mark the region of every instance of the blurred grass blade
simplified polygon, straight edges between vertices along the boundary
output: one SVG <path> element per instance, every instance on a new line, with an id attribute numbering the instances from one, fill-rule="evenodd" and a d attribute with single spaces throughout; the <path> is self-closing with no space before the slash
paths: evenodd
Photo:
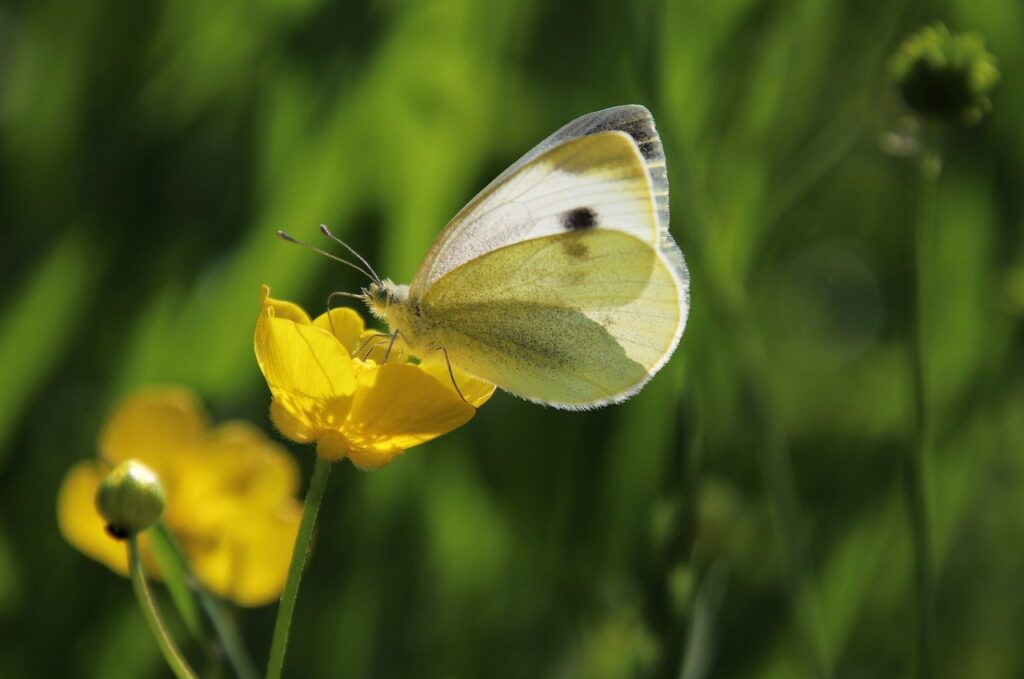
<path id="1" fill-rule="evenodd" d="M 184 569 L 185 565 L 176 549 L 171 543 L 166 527 L 161 523 L 152 529 L 148 535 L 161 576 L 182 619 L 193 638 L 201 643 L 205 640 L 200 615 Z"/>
<path id="2" fill-rule="evenodd" d="M 199 640 L 203 639 L 202 625 L 196 605 L 196 598 L 211 624 L 227 658 L 239 679 L 255 679 L 259 676 L 241 637 L 233 618 L 220 601 L 206 590 L 188 570 L 188 565 L 174 537 L 161 522 L 149 533 L 162 574 L 176 605 L 191 633 Z"/>
<path id="3" fill-rule="evenodd" d="M 234 619 L 221 601 L 201 587 L 197 593 L 204 612 L 214 628 L 223 647 L 225 654 L 239 679 L 257 679 L 259 675 L 253 662 L 246 649 Z"/>
<path id="4" fill-rule="evenodd" d="M 696 597 L 689 633 L 687 637 L 679 679 L 703 679 L 709 675 L 715 651 L 715 628 L 728 580 L 728 565 L 720 560 L 713 565 L 705 577 Z"/>
<path id="5" fill-rule="evenodd" d="M 66 351 L 80 335 L 82 321 L 88 309 L 88 304 L 106 261 L 85 236 L 81 228 L 67 233 L 45 257 L 17 292 L 0 322 L 0 373 L 4 380 L 4 389 L 0 391 L 0 465 L 7 453 L 7 442 L 39 388 L 62 359 Z"/>

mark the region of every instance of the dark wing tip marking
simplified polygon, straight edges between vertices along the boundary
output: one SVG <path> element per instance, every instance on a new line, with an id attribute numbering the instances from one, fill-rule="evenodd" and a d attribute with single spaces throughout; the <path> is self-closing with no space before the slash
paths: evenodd
<path id="1" fill-rule="evenodd" d="M 592 208 L 586 207 L 579 207 L 563 213 L 562 218 L 562 224 L 565 229 L 569 231 L 575 231 L 593 228 L 597 225 L 597 214 Z"/>
<path id="2" fill-rule="evenodd" d="M 654 126 L 652 118 L 648 114 L 630 120 L 622 121 L 617 121 L 613 128 L 629 134 L 636 144 L 645 160 L 650 160 L 660 157 L 662 153 L 661 143 Z"/>

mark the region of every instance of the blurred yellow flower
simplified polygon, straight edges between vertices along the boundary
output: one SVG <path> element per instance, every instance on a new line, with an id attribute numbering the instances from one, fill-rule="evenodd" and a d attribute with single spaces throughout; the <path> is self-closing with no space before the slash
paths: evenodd
<path id="1" fill-rule="evenodd" d="M 284 436 L 299 443 L 316 443 L 318 456 L 332 461 L 346 457 L 361 469 L 381 468 L 406 449 L 431 440 L 465 424 L 494 392 L 494 386 L 455 369 L 455 377 L 465 401 L 455 389 L 444 359 L 416 364 L 406 362 L 400 346 L 390 347 L 375 331 L 367 331 L 361 316 L 349 308 L 337 308 L 312 320 L 301 307 L 269 297 L 270 290 L 264 285 L 254 341 L 255 355 L 272 394 L 271 419 Z"/>
<path id="2" fill-rule="evenodd" d="M 298 470 L 294 460 L 285 450 L 248 423 L 234 421 L 210 429 L 195 396 L 185 388 L 154 388 L 131 395 L 111 417 L 101 436 L 99 460 L 80 462 L 67 473 L 58 494 L 58 524 L 63 535 L 74 547 L 125 576 L 128 572 L 125 544 L 108 535 L 95 505 L 97 487 L 112 467 L 128 459 L 139 460 L 157 474 L 166 494 L 165 523 L 179 542 L 194 574 L 211 591 L 242 606 L 259 606 L 277 600 L 283 588 L 301 513 L 301 503 L 294 497 L 298 489 Z M 142 557 L 151 573 L 156 573 L 146 533 L 140 535 Z"/>

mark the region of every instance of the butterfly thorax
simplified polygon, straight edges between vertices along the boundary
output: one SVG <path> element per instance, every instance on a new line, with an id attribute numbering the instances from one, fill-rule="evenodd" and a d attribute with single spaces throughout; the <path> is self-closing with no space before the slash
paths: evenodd
<path id="1" fill-rule="evenodd" d="M 396 284 L 389 279 L 384 279 L 381 284 L 371 283 L 364 291 L 364 298 L 371 313 L 377 318 L 386 322 L 392 332 L 397 331 L 410 352 L 417 356 L 435 347 L 428 346 L 429 342 L 424 343 L 424 338 L 428 333 L 427 322 L 419 312 L 418 300 L 411 298 L 409 294 L 409 286 Z"/>

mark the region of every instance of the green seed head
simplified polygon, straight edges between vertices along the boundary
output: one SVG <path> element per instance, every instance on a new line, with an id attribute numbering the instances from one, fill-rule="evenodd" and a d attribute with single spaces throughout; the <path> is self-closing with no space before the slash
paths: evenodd
<path id="1" fill-rule="evenodd" d="M 992 108 L 989 95 L 1000 78 L 995 57 L 985 49 L 982 37 L 976 33 L 953 34 L 942 23 L 936 23 L 913 34 L 903 42 L 890 61 L 890 74 L 907 106 L 922 118 L 935 121 L 971 125 L 976 123 Z"/>
<path id="2" fill-rule="evenodd" d="M 165 497 L 163 489 L 155 473 L 144 465 L 133 460 L 128 460 L 115 467 L 100 484 L 96 496 L 96 506 L 102 517 L 106 520 L 108 533 L 115 538 L 124 539 L 149 527 L 161 517 L 165 504 Z"/>

